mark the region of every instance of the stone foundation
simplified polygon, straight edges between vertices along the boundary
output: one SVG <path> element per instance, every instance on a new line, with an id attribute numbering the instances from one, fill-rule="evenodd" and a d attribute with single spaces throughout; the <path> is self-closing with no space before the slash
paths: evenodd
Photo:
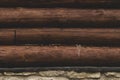
<path id="1" fill-rule="evenodd" d="M 120 72 L 103 72 L 105 73 L 97 72 L 84 72 L 68 71 L 64 71 L 60 70 L 56 71 L 50 70 L 52 71 L 46 71 L 30 72 L 19 72 L 21 73 L 17 72 L 19 73 L 15 72 L 17 73 L 11 72 L 4 72 L 0 73 L 0 80 L 120 80 Z"/>

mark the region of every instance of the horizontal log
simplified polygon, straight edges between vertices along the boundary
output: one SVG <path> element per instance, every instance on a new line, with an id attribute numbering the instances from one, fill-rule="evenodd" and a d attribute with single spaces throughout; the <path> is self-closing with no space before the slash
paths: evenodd
<path id="1" fill-rule="evenodd" d="M 118 9 L 115 10 L 115 9 L 108 10 L 100 9 L 95 10 L 97 9 L 90 10 L 92 9 L 76 9 L 60 8 L 51 8 L 53 9 L 47 8 L 36 8 L 38 9 L 34 8 L 0 8 L 0 25 L 1 25 L 0 27 L 5 27 L 3 26 L 8 24 L 8 26 L 14 24 L 16 24 L 16 26 L 23 25 L 48 25 L 49 27 L 49 24 L 55 24 L 57 26 L 64 24 L 67 25 L 75 24 L 76 25 L 83 25 L 81 26 L 88 25 L 101 24 L 103 25 L 106 24 L 106 26 L 111 24 L 116 25 L 116 24 L 120 25 L 120 10 Z M 98 26 L 100 25 L 95 25 Z"/>
<path id="2" fill-rule="evenodd" d="M 54 6 L 52 5 L 59 6 L 68 6 L 64 4 L 69 4 L 67 5 L 73 6 L 71 4 L 77 4 L 78 7 L 79 6 L 84 6 L 82 5 L 86 6 L 84 5 L 88 6 L 91 5 L 89 6 L 97 5 L 106 6 L 107 8 L 107 5 L 113 6 L 113 7 L 117 5 L 118 7 L 120 3 L 120 1 L 118 0 L 21 0 L 23 1 L 17 0 L 9 0 L 11 1 L 7 0 L 0 0 L 0 6 L 8 6 L 6 7 L 11 6 L 25 6 L 30 7 L 35 6 L 39 6 L 46 5 L 44 6 L 45 8 L 47 4 L 47 6 Z M 75 6 L 77 6 L 75 5 L 73 5 Z"/>
<path id="3" fill-rule="evenodd" d="M 78 28 L 67 28 L 63 29 L 57 28 L 42 29 L 38 28 L 33 28 L 29 29 L 1 29 L 0 32 L 0 40 L 1 44 L 9 44 L 7 43 L 12 44 L 14 43 L 19 44 L 59 44 L 66 45 L 64 44 L 68 45 L 83 44 L 90 44 L 94 45 L 99 44 L 97 45 L 107 44 L 111 45 L 114 44 L 119 45 L 120 43 L 120 29 L 112 29 L 104 28 L 106 29 L 102 28 L 99 29 L 95 28 L 86 29 Z M 10 30 L 11 32 L 13 34 L 10 34 Z"/>
<path id="4" fill-rule="evenodd" d="M 85 66 L 120 66 L 119 61 L 120 63 L 120 48 L 100 47 L 88 47 L 74 46 L 68 47 L 70 46 L 0 46 L 0 66 L 19 66 L 47 66 L 45 65 L 54 66 L 58 65 L 61 66 L 75 65 L 78 66 L 78 65 Z"/>
<path id="5" fill-rule="evenodd" d="M 4 31 L 0 30 L 0 44 L 14 44 L 15 40 L 15 34 L 13 30 L 8 31 L 10 30 L 6 30 Z"/>

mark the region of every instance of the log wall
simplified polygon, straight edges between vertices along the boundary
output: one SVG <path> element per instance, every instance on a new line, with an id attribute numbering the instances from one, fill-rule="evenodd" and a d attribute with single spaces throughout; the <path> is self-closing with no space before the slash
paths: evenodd
<path id="1" fill-rule="evenodd" d="M 10 0 L 12 1 L 4 0 L 0 0 L 0 67 L 12 67 L 41 66 L 111 66 L 119 66 L 120 60 L 120 9 L 120 5 L 119 7 L 120 1 L 118 0 L 26 0 L 22 1 L 18 0 Z M 80 45 L 78 46 L 76 48 L 76 45 Z M 54 45 L 55 46 L 50 46 L 50 45 Z"/>

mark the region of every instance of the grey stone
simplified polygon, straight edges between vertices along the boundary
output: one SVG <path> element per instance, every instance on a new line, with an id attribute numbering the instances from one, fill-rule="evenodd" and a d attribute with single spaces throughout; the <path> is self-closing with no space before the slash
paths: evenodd
<path id="1" fill-rule="evenodd" d="M 15 76 L 13 75 L 20 76 L 26 76 L 33 75 L 37 75 L 37 72 L 23 72 L 19 73 L 9 72 L 4 72 L 4 75 L 11 76 Z"/>
<path id="2" fill-rule="evenodd" d="M 98 80 L 120 80 L 120 78 L 108 77 L 102 77 Z"/>
<path id="3" fill-rule="evenodd" d="M 108 72 L 104 74 L 106 75 L 105 76 L 109 77 L 113 77 L 120 78 L 120 72 Z"/>
<path id="4" fill-rule="evenodd" d="M 0 80 L 24 80 L 24 77 L 12 76 L 2 76 L 1 78 L 0 76 Z"/>
<path id="5" fill-rule="evenodd" d="M 89 73 L 83 72 L 79 73 L 72 71 L 71 72 L 67 72 L 66 75 L 67 77 L 72 78 L 86 78 L 99 79 L 101 76 L 100 72 L 93 73 Z"/>
<path id="6" fill-rule="evenodd" d="M 40 74 L 38 75 L 45 77 L 53 77 L 64 76 L 65 72 L 66 71 L 43 71 L 38 73 Z"/>
<path id="7" fill-rule="evenodd" d="M 75 78 L 96 78 L 94 79 L 99 78 L 100 78 L 101 74 L 99 72 L 93 73 L 80 72 L 78 73 L 79 72 L 69 71 L 43 71 L 38 73 L 40 74 L 38 75 L 45 77 L 58 77 L 56 76 L 62 77 Z"/>
<path id="8" fill-rule="evenodd" d="M 31 76 L 25 79 L 26 80 L 69 80 L 69 79 L 62 77 L 45 77 L 35 76 Z"/>

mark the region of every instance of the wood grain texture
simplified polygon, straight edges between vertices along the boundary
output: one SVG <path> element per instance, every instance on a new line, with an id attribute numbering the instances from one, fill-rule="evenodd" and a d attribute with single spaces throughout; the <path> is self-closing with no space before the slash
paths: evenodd
<path id="1" fill-rule="evenodd" d="M 15 40 L 15 34 L 13 30 L 0 30 L 0 45 L 5 44 L 14 44 Z"/>
<path id="2" fill-rule="evenodd" d="M 85 5 L 84 6 L 86 5 L 87 6 L 91 5 L 89 6 L 97 5 L 106 6 L 107 8 L 108 5 L 112 6 L 110 5 L 115 5 L 119 6 L 120 1 L 118 0 L 9 0 L 11 1 L 7 0 L 0 0 L 0 6 L 25 6 L 29 7 L 38 6 L 38 7 L 44 5 L 44 7 L 49 6 L 54 6 L 52 5 L 59 6 L 63 5 L 62 6 L 64 5 L 65 6 L 68 6 L 64 4 L 69 4 L 71 7 L 73 3 L 74 4 L 75 4 L 79 6 Z"/>
<path id="3" fill-rule="evenodd" d="M 37 28 L 32 28 L 28 29 L 1 29 L 0 32 L 1 43 L 6 44 L 12 44 L 13 42 L 17 44 L 55 44 L 68 45 L 85 44 L 90 44 L 94 45 L 99 44 L 108 44 L 112 45 L 113 44 L 118 44 L 116 45 L 120 44 L 120 29 L 111 29 L 105 28 L 105 29 L 103 28 L 99 29 L 93 28 L 89 29 L 73 28 L 59 29 L 61 28 L 54 28 L 46 29 L 48 28 L 43 29 Z M 12 31 L 12 37 L 9 33 L 9 31 L 7 33 L 7 30 L 11 30 L 15 31 L 14 35 Z M 3 34 L 5 34 L 8 36 L 3 36 Z M 6 34 L 8 33 L 9 35 Z"/>
<path id="4" fill-rule="evenodd" d="M 1 24 L 3 28 L 3 24 L 7 25 L 8 23 L 8 26 L 14 24 L 16 24 L 16 26 L 23 25 L 43 25 L 56 24 L 56 26 L 63 25 L 61 24 L 69 25 L 73 24 L 85 26 L 83 24 L 89 25 L 90 27 L 90 25 L 99 24 L 104 24 L 102 25 L 106 24 L 106 26 L 112 24 L 112 25 L 116 25 L 116 24 L 120 25 L 120 10 L 118 9 L 105 10 L 103 9 L 76 9 L 60 8 L 0 8 L 0 26 Z M 95 25 L 98 26 L 100 25 Z"/>
<path id="5" fill-rule="evenodd" d="M 52 66 L 61 65 L 77 65 L 96 66 L 119 66 L 120 60 L 120 48 L 100 47 L 89 47 L 73 46 L 69 47 L 71 46 L 0 46 L 0 66 L 6 65 L 15 66 L 29 66 L 31 65 L 32 67 L 36 65 L 45 65 L 43 66 L 47 65 Z"/>
<path id="6" fill-rule="evenodd" d="M 114 43 L 118 44 L 120 40 L 120 30 L 118 29 L 93 29 L 95 28 L 91 29 L 84 29 L 76 28 L 78 29 L 73 28 L 69 29 L 58 29 L 60 28 L 56 29 L 55 28 L 51 29 L 16 29 L 16 43 L 21 44 L 65 44 L 63 45 L 68 44 L 75 44 L 73 45 L 83 43 L 83 44 L 87 43 L 85 44 L 91 44 L 95 45 L 96 44 L 100 44 L 104 43 L 106 44 L 108 43 L 112 44 L 116 44 Z"/>

